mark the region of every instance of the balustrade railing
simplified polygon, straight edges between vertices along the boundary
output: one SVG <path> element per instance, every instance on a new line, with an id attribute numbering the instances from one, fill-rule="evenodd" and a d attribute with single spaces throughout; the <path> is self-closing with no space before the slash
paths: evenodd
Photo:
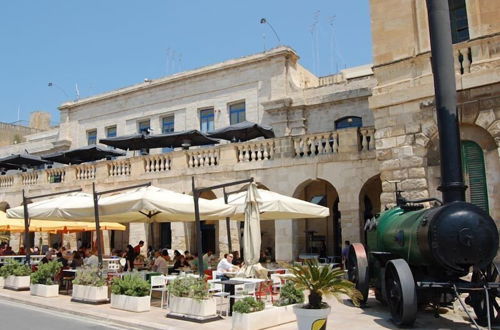
<path id="1" fill-rule="evenodd" d="M 248 142 L 242 143 L 237 145 L 237 156 L 238 162 L 252 162 L 266 160 L 270 160 L 274 158 L 275 150 L 275 141 L 272 139 L 266 139 L 252 142 Z"/>
<path id="2" fill-rule="evenodd" d="M 75 172 L 76 180 L 90 180 L 95 178 L 96 170 L 96 166 L 93 164 L 83 164 L 75 167 Z"/>
<path id="3" fill-rule="evenodd" d="M 65 181 L 66 170 L 63 168 L 52 168 L 46 170 L 46 175 L 48 184 L 49 183 L 60 183 Z"/>
<path id="4" fill-rule="evenodd" d="M 39 178 L 38 172 L 35 171 L 31 172 L 21 173 L 21 181 L 22 185 L 34 185 L 38 183 L 38 176 Z"/>
<path id="5" fill-rule="evenodd" d="M 14 176 L 9 175 L 7 176 L 0 176 L 0 187 L 10 187 L 14 185 Z"/>
<path id="6" fill-rule="evenodd" d="M 471 48 L 469 47 L 465 47 L 461 48 L 457 48 L 455 51 L 455 71 L 461 74 L 470 73 L 470 69 L 472 60 Z"/>
<path id="7" fill-rule="evenodd" d="M 121 159 L 123 160 L 117 160 L 111 161 L 107 164 L 108 170 L 108 176 L 110 177 L 123 176 L 129 176 L 131 173 L 131 167 L 130 160 L 126 159 Z"/>
<path id="8" fill-rule="evenodd" d="M 201 149 L 190 150 L 186 152 L 187 159 L 187 163 L 189 168 L 195 168 L 202 167 L 215 166 L 219 164 L 219 148 L 212 148 L 208 149 L 200 148 Z"/>
<path id="9" fill-rule="evenodd" d="M 339 142 L 338 139 L 338 133 L 334 131 L 335 132 L 330 132 L 313 134 L 295 137 L 293 138 L 293 142 L 295 157 L 313 157 L 319 155 L 338 153 Z"/>
<path id="10" fill-rule="evenodd" d="M 143 160 L 144 166 L 144 172 L 147 173 L 157 172 L 168 171 L 171 169 L 171 156 L 167 154 L 160 154 L 156 155 L 153 155 L 145 156 Z"/>
<path id="11" fill-rule="evenodd" d="M 375 128 L 365 127 L 364 128 L 360 128 L 359 132 L 360 134 L 360 151 L 367 151 L 374 150 L 375 148 L 375 143 L 374 136 Z"/>

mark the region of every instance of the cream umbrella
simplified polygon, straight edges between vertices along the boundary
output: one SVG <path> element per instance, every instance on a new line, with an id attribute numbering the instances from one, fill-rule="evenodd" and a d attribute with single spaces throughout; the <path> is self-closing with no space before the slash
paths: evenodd
<path id="1" fill-rule="evenodd" d="M 259 193 L 257 187 L 253 182 L 248 187 L 246 194 L 245 205 L 245 217 L 244 224 L 243 245 L 245 268 L 244 272 L 248 276 L 254 275 L 254 266 L 258 263 L 260 254 L 261 244 L 260 214 L 258 201 L 260 200 Z"/>
<path id="2" fill-rule="evenodd" d="M 258 199 L 257 203 L 260 211 L 260 220 L 290 219 L 313 218 L 324 218 L 330 216 L 329 208 L 295 198 L 287 196 L 271 191 L 261 189 L 257 189 Z M 245 215 L 246 201 L 247 191 L 237 193 L 228 195 L 228 204 L 236 207 L 235 213 L 231 218 L 231 220 L 245 220 Z M 224 203 L 224 199 L 222 198 L 214 200 L 219 203 Z"/>

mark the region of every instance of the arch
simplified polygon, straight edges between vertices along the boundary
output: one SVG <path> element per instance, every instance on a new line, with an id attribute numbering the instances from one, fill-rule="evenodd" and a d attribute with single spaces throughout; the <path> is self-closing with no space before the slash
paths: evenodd
<path id="1" fill-rule="evenodd" d="M 366 241 L 365 240 L 365 236 L 364 225 L 367 219 L 371 218 L 376 214 L 380 212 L 381 210 L 380 196 L 382 192 L 382 186 L 380 176 L 379 174 L 368 179 L 363 185 L 361 189 L 359 194 L 360 228 L 360 237 L 362 242 Z"/>
<path id="2" fill-rule="evenodd" d="M 294 224 L 295 232 L 294 236 L 297 253 L 306 252 L 310 252 L 319 253 L 324 256 L 341 256 L 342 240 L 341 215 L 338 207 L 339 201 L 339 195 L 337 190 L 328 180 L 319 179 L 309 179 L 299 184 L 294 192 L 293 197 L 322 205 L 330 209 L 330 216 L 326 219 L 313 219 L 297 220 Z"/>
<path id="3" fill-rule="evenodd" d="M 362 118 L 358 116 L 347 116 L 339 119 L 335 120 L 334 124 L 336 130 L 345 128 L 356 127 L 361 127 L 363 126 L 362 122 Z"/>

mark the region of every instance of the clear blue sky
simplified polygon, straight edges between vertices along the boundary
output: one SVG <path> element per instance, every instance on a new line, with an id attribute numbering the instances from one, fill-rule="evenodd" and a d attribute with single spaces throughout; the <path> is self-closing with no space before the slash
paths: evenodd
<path id="1" fill-rule="evenodd" d="M 290 46 L 298 52 L 301 64 L 319 76 L 331 74 L 342 68 L 372 63 L 369 7 L 368 0 L 308 0 L 254 0 L 248 1 L 226 0 L 31 0 L 0 1 L 0 122 L 15 122 L 20 108 L 20 120 L 27 120 L 31 111 L 41 110 L 51 112 L 55 124 L 59 119 L 58 106 L 65 101 L 76 99 L 76 83 L 81 98 L 142 82 L 144 78 L 152 79 L 263 51 L 279 44 L 270 27 L 259 22 L 264 16 L 277 32 L 282 44 Z M 48 88 L 48 82 L 53 82 L 53 86 Z"/>

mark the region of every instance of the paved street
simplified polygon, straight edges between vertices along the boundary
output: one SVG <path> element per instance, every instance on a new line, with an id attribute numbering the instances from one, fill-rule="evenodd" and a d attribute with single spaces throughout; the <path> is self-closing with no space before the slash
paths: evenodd
<path id="1" fill-rule="evenodd" d="M 123 329 L 123 326 L 118 327 L 107 324 L 103 322 L 98 322 L 72 315 L 57 312 L 39 308 L 28 305 L 24 305 L 14 302 L 0 301 L 0 311 L 1 329 L 10 329 L 23 330 L 27 329 L 50 330 L 76 330 L 93 329 L 97 330 L 112 329 Z"/>

